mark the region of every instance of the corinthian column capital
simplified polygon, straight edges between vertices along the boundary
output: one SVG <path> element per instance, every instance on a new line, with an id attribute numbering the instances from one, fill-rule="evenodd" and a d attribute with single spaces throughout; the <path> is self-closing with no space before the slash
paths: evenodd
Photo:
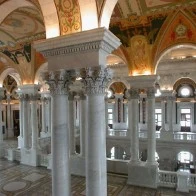
<path id="1" fill-rule="evenodd" d="M 90 68 L 82 69 L 81 71 L 82 81 L 84 85 L 85 90 L 88 95 L 93 94 L 105 94 L 105 89 L 107 85 L 111 78 L 111 73 L 109 69 L 107 68 L 99 67 L 95 67 L 97 68 Z"/>
<path id="2" fill-rule="evenodd" d="M 49 86 L 50 93 L 53 95 L 55 95 L 68 94 L 69 86 L 72 82 L 73 78 L 73 71 L 59 70 L 61 71 L 53 71 L 44 74 L 44 79 Z"/>

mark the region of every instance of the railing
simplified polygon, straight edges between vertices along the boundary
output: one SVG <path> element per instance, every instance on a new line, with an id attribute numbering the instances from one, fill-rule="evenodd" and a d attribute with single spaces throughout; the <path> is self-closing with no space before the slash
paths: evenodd
<path id="1" fill-rule="evenodd" d="M 188 180 L 188 186 L 190 190 L 196 191 L 196 175 L 194 174 L 190 174 Z"/>
<path id="2" fill-rule="evenodd" d="M 112 130 L 108 130 L 108 136 L 112 136 L 121 137 L 126 137 L 127 135 L 127 130 L 114 130 L 116 131 Z"/>
<path id="3" fill-rule="evenodd" d="M 196 133 L 187 133 L 175 132 L 174 135 L 174 140 L 189 140 L 193 141 L 196 140 Z"/>
<path id="4" fill-rule="evenodd" d="M 188 133 L 174 132 L 173 136 L 174 137 L 170 139 L 173 140 L 191 141 L 196 141 L 196 133 Z M 127 135 L 127 130 L 115 130 L 112 129 L 108 130 L 108 136 L 121 137 L 126 137 Z M 141 131 L 139 131 L 139 138 L 146 139 L 148 138 L 148 132 L 143 130 Z M 156 131 L 156 139 L 161 139 L 160 135 L 161 135 L 160 131 Z"/>
<path id="5" fill-rule="evenodd" d="M 159 186 L 168 187 L 176 187 L 177 185 L 177 173 L 175 172 L 164 171 L 160 170 L 159 173 Z"/>

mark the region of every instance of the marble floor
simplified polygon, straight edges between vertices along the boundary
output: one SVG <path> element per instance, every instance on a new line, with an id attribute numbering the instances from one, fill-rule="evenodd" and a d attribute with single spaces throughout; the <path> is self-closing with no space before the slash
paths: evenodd
<path id="1" fill-rule="evenodd" d="M 45 168 L 41 167 L 33 167 L 19 164 L 16 162 L 11 162 L 4 159 L 0 159 L 0 196 L 50 196 L 52 188 L 51 185 L 51 171 Z M 162 188 L 157 189 L 143 188 L 134 186 L 130 186 L 126 185 L 127 178 L 124 176 L 108 174 L 108 196 L 195 196 L 196 192 L 188 193 L 179 193 L 172 189 L 168 189 Z M 72 190 L 72 196 L 85 196 L 85 178 L 77 176 L 71 176 Z"/>

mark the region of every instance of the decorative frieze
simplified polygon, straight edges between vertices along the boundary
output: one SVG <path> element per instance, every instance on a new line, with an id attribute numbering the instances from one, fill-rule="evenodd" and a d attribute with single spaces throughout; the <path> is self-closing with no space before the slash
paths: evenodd
<path id="1" fill-rule="evenodd" d="M 93 94 L 105 94 L 105 89 L 107 85 L 107 84 L 111 78 L 111 73 L 108 68 L 98 67 L 94 68 L 90 68 L 82 69 L 81 72 L 82 82 L 84 85 L 85 90 L 88 95 Z"/>

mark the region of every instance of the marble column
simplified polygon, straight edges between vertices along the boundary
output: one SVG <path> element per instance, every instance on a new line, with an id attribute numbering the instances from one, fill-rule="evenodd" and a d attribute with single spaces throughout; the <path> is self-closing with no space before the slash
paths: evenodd
<path id="1" fill-rule="evenodd" d="M 31 122 L 32 138 L 32 146 L 31 148 L 35 150 L 37 150 L 38 136 L 38 126 L 37 111 L 37 103 L 38 95 L 31 94 L 30 96 L 31 106 Z"/>
<path id="2" fill-rule="evenodd" d="M 3 136 L 2 121 L 2 103 L 1 102 L 4 96 L 4 88 L 0 87 L 0 143 L 4 142 L 3 141 Z M 0 158 L 1 156 L 1 150 L 0 152 Z"/>
<path id="3" fill-rule="evenodd" d="M 140 106 L 139 104 L 140 108 L 140 124 L 143 124 L 143 98 L 140 98 L 140 102 L 139 100 Z"/>
<path id="4" fill-rule="evenodd" d="M 150 87 L 152 88 L 147 88 L 147 92 L 148 114 L 148 137 L 147 154 L 147 163 L 152 164 L 157 164 L 156 160 L 155 162 L 156 143 L 156 137 L 155 120 L 155 91 L 154 87 Z"/>
<path id="5" fill-rule="evenodd" d="M 21 98 L 23 99 L 23 115 L 22 117 L 23 121 L 22 119 L 23 123 L 23 136 L 24 148 L 29 148 L 29 144 L 28 131 L 28 115 L 29 117 L 28 112 L 28 102 L 29 98 L 27 94 L 23 94 Z"/>
<path id="6" fill-rule="evenodd" d="M 52 123 L 53 126 L 52 131 L 51 143 L 52 151 L 52 194 L 56 196 L 71 196 L 70 173 L 70 151 L 69 137 L 68 114 L 68 86 L 71 80 L 70 72 L 62 70 L 63 71 L 57 71 L 51 72 L 45 76 L 45 79 L 48 83 L 50 87 L 50 91 L 52 98 L 52 104 L 53 113 L 52 118 L 53 116 Z"/>
<path id="7" fill-rule="evenodd" d="M 43 95 L 41 98 L 42 112 L 42 131 L 40 132 L 45 133 L 46 133 L 46 113 L 45 108 L 46 110 L 45 105 L 46 99 Z"/>
<path id="8" fill-rule="evenodd" d="M 20 122 L 19 120 L 20 124 L 20 135 L 18 137 L 18 148 L 22 148 L 24 144 L 22 143 L 24 143 L 23 138 L 23 114 L 24 110 L 23 112 L 24 108 L 24 104 L 23 100 L 19 94 L 19 114 Z"/>
<path id="9" fill-rule="evenodd" d="M 106 124 L 105 119 L 105 91 L 106 83 L 109 77 L 108 70 L 103 68 L 89 68 L 85 70 L 85 76 L 83 76 L 83 80 L 88 98 L 87 105 L 88 103 L 88 126 L 86 134 L 86 196 L 107 196 L 107 184 L 106 161 L 106 135 L 105 128 Z"/>
<path id="10" fill-rule="evenodd" d="M 139 159 L 139 131 L 138 127 L 139 121 L 139 111 L 138 104 L 139 94 L 139 90 L 133 88 L 129 90 L 129 113 L 128 118 L 130 134 L 131 146 L 131 158 L 130 162 L 131 164 L 138 163 Z"/>
<path id="11" fill-rule="evenodd" d="M 51 136 L 51 125 L 52 127 L 51 120 L 51 97 L 47 97 L 48 101 L 48 136 Z"/>
<path id="12" fill-rule="evenodd" d="M 162 121 L 162 125 L 160 131 L 163 132 L 161 131 L 166 131 L 165 126 L 165 98 L 162 98 L 161 103 L 162 117 L 161 115 L 162 119 L 161 118 Z"/>
<path id="13" fill-rule="evenodd" d="M 80 93 L 80 155 L 83 157 L 85 157 L 85 147 L 86 143 L 85 141 L 87 126 L 87 121 L 88 117 L 87 110 L 87 99 L 85 95 L 83 94 L 85 93 Z"/>
<path id="14" fill-rule="evenodd" d="M 167 100 L 167 104 L 168 108 L 167 106 L 168 110 L 168 117 L 169 131 L 172 132 L 173 132 L 173 100 L 174 100 L 173 96 L 168 96 Z"/>
<path id="15" fill-rule="evenodd" d="M 73 153 L 74 155 L 76 151 L 75 142 L 75 116 L 74 111 L 75 113 L 74 106 L 74 96 L 75 96 L 74 92 L 70 92 L 68 98 L 69 108 L 68 106 L 69 110 L 69 114 L 68 112 L 69 116 L 68 118 L 69 120 L 69 127 L 70 143 L 70 152 L 71 156 Z"/>
<path id="16" fill-rule="evenodd" d="M 14 131 L 12 126 L 11 117 L 11 103 L 10 105 L 11 101 L 11 95 L 9 94 L 7 94 L 7 134 L 8 138 L 10 138 L 14 137 Z"/>
<path id="17" fill-rule="evenodd" d="M 108 127 L 108 98 L 109 97 L 105 96 L 105 112 L 106 126 L 106 137 L 109 135 L 108 130 L 109 132 Z"/>

